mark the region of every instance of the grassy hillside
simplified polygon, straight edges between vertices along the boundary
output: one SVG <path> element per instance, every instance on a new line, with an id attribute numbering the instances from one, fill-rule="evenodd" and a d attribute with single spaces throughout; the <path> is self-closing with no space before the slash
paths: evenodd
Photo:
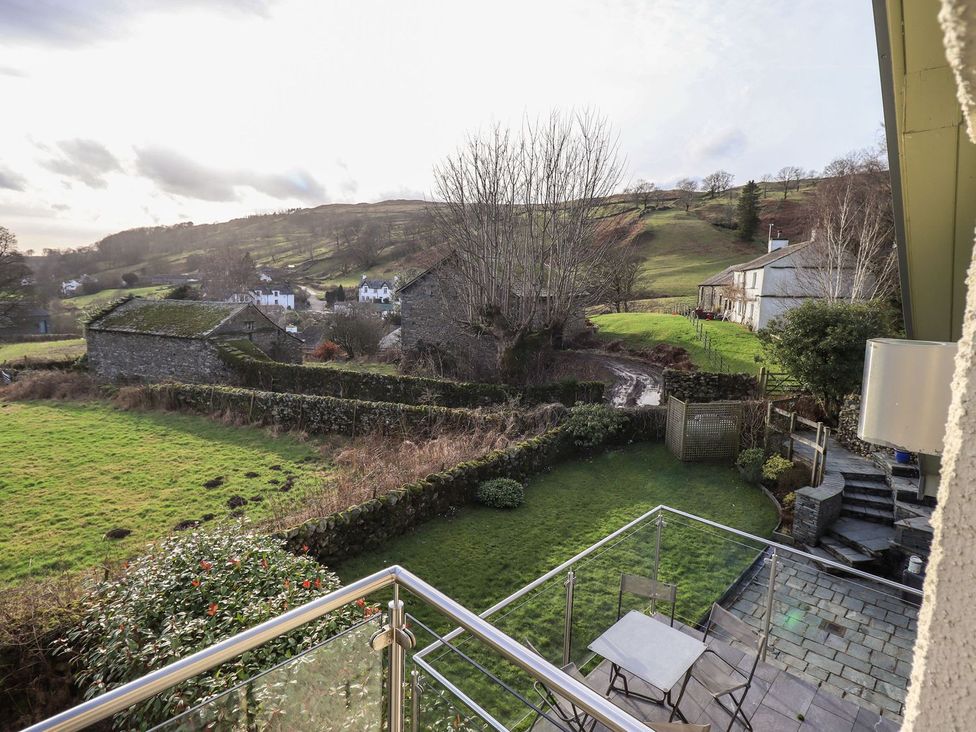
<path id="1" fill-rule="evenodd" d="M 683 347 L 688 351 L 693 362 L 704 370 L 718 370 L 708 359 L 702 342 L 697 339 L 694 327 L 687 318 L 675 315 L 648 313 L 623 313 L 594 316 L 590 319 L 598 326 L 599 337 L 609 340 L 621 339 L 635 346 L 649 348 L 661 342 Z M 762 353 L 759 341 L 755 334 L 738 324 L 718 321 L 704 321 L 703 325 L 715 349 L 722 355 L 729 371 L 756 374 L 760 366 L 754 358 Z"/>
<path id="2" fill-rule="evenodd" d="M 106 305 L 114 300 L 127 296 L 149 298 L 158 297 L 171 290 L 171 286 L 146 286 L 146 287 L 106 289 L 94 294 L 77 296 L 61 300 L 61 305 L 65 308 L 80 310 L 88 309 L 93 306 Z"/>
<path id="3" fill-rule="evenodd" d="M 21 362 L 25 360 L 72 360 L 84 355 L 86 348 L 86 343 L 84 338 L 66 340 L 32 343 L 20 343 L 0 344 L 0 364 Z"/>
<path id="4" fill-rule="evenodd" d="M 33 402 L 29 403 L 0 403 L 0 444 L 4 445 L 4 466 L 0 474 L 0 501 L 4 506 L 5 520 L 0 525 L 0 586 L 29 577 L 88 568 L 106 560 L 119 560 L 135 553 L 148 542 L 168 534 L 178 522 L 213 515 L 215 521 L 229 516 L 228 498 L 239 496 L 247 500 L 242 509 L 247 516 L 258 518 L 268 514 L 270 503 L 285 495 L 277 489 L 286 476 L 296 476 L 290 498 L 320 484 L 328 470 L 311 443 L 301 443 L 286 435 L 273 438 L 259 428 L 226 426 L 205 418 L 174 413 L 126 412 L 101 404 Z M 129 529 L 132 533 L 119 541 L 103 538 L 106 532 L 115 528 Z M 219 484 L 208 488 L 204 484 L 221 477 Z"/>
<path id="5" fill-rule="evenodd" d="M 117 281 L 124 272 L 136 271 L 144 277 L 155 274 L 195 271 L 200 265 L 203 252 L 229 245 L 249 251 L 257 263 L 289 271 L 291 280 L 319 291 L 326 286 L 356 284 L 363 274 L 408 277 L 432 263 L 438 251 L 427 202 L 400 200 L 368 204 L 332 204 L 202 225 L 184 224 L 126 231 L 104 238 L 93 251 L 64 254 L 65 276 L 76 276 L 84 272 L 97 276 L 102 282 Z M 772 223 L 788 237 L 798 238 L 806 228 L 807 203 L 814 182 L 806 182 L 801 192 L 792 192 L 786 201 L 773 189 L 762 201 L 761 230 L 753 242 L 741 242 L 727 225 L 738 189 L 712 200 L 702 194 L 688 213 L 667 195 L 641 217 L 646 232 L 639 242 L 645 259 L 638 287 L 644 298 L 694 297 L 697 283 L 723 268 L 763 253 L 767 224 Z M 603 212 L 636 214 L 635 204 L 628 196 L 620 195 L 607 199 Z"/>

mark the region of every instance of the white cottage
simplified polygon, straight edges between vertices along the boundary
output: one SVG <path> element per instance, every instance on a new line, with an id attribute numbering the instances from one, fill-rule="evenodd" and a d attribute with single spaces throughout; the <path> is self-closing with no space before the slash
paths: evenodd
<path id="1" fill-rule="evenodd" d="M 363 274 L 358 291 L 358 301 L 369 303 L 389 303 L 393 300 L 396 287 L 396 283 L 395 279 L 371 279 Z"/>
<path id="2" fill-rule="evenodd" d="M 818 274 L 821 268 L 816 260 L 820 253 L 811 240 L 790 246 L 788 240 L 769 238 L 769 252 L 759 257 L 731 268 L 731 281 L 717 299 L 718 309 L 726 319 L 746 325 L 753 330 L 763 329 L 772 320 L 809 299 L 824 299 L 823 284 Z M 850 297 L 852 286 L 850 274 L 852 268 L 838 267 L 835 272 L 841 281 L 835 283 L 836 297 L 843 298 Z"/>

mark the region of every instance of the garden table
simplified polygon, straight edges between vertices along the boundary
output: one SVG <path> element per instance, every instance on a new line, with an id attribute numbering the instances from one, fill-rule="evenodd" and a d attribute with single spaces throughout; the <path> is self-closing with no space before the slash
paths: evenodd
<path id="1" fill-rule="evenodd" d="M 590 644 L 588 648 L 609 661 L 612 667 L 608 692 L 612 690 L 660 704 L 670 703 L 671 690 L 684 678 L 686 684 L 690 669 L 707 648 L 704 643 L 652 617 L 637 611 L 630 611 Z M 662 691 L 664 695 L 660 700 L 629 691 L 626 677 L 621 671 L 627 672 Z M 613 686 L 617 677 L 623 678 L 623 687 Z M 676 713 L 685 721 L 684 715 L 675 707 Z"/>

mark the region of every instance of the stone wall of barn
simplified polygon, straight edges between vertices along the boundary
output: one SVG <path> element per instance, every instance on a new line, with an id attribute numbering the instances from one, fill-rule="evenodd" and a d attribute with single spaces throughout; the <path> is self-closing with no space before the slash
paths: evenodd
<path id="1" fill-rule="evenodd" d="M 303 343 L 274 324 L 255 308 L 246 308 L 225 322 L 212 335 L 226 340 L 245 339 L 252 341 L 258 348 L 274 360 L 287 363 L 303 363 Z"/>
<path id="2" fill-rule="evenodd" d="M 231 381 L 232 373 L 219 357 L 216 343 L 204 340 L 158 336 L 143 334 L 102 331 L 90 331 L 86 334 L 89 369 L 99 377 L 106 380 L 141 381 L 161 381 L 170 380 L 197 383 L 218 383 Z"/>

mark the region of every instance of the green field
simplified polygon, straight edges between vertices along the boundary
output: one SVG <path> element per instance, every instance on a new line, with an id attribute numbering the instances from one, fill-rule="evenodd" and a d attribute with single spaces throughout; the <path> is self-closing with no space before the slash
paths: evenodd
<path id="1" fill-rule="evenodd" d="M 84 309 L 94 306 L 106 304 L 123 297 L 130 296 L 148 298 L 158 297 L 173 289 L 169 286 L 147 286 L 143 287 L 107 289 L 90 295 L 82 295 L 65 299 L 60 302 L 65 308 Z"/>
<path id="2" fill-rule="evenodd" d="M 718 370 L 716 362 L 709 360 L 702 342 L 696 337 L 694 325 L 687 318 L 676 315 L 653 313 L 616 313 L 590 317 L 599 328 L 598 335 L 607 340 L 623 340 L 632 346 L 650 348 L 660 342 L 687 348 L 693 362 L 703 370 Z M 757 374 L 760 364 L 754 359 L 762 354 L 760 343 L 755 334 L 738 324 L 722 321 L 701 321 L 715 350 L 723 356 L 726 371 Z"/>
<path id="3" fill-rule="evenodd" d="M 641 244 L 641 253 L 645 260 L 639 276 L 638 289 L 658 297 L 696 296 L 699 283 L 729 266 L 757 257 L 765 252 L 765 245 L 752 242 L 741 242 L 734 231 L 720 228 L 708 223 L 692 213 L 671 209 L 649 213 L 644 217 L 645 227 L 653 235 Z"/>
<path id="4" fill-rule="evenodd" d="M 72 360 L 84 355 L 86 348 L 86 342 L 84 338 L 78 338 L 69 340 L 55 341 L 0 344 L 0 364 L 13 363 L 25 360 Z"/>
<path id="5" fill-rule="evenodd" d="M 321 484 L 330 467 L 321 460 L 313 443 L 301 443 L 288 436 L 273 437 L 259 428 L 226 426 L 205 418 L 174 413 L 121 411 L 104 404 L 40 402 L 0 403 L 0 444 L 3 452 L 0 492 L 5 518 L 0 524 L 0 585 L 59 572 L 80 570 L 137 553 L 147 542 L 167 535 L 177 523 L 213 514 L 216 521 L 229 516 L 228 499 L 236 495 L 249 500 L 244 509 L 248 517 L 261 518 L 270 512 L 269 502 L 294 498 Z M 132 534 L 121 540 L 106 540 L 104 534 L 114 528 L 130 529 Z M 278 489 L 290 476 L 294 476 L 293 490 L 284 494 Z M 222 476 L 221 485 L 207 489 L 203 484 Z"/>
<path id="6" fill-rule="evenodd" d="M 655 506 L 664 503 L 764 537 L 777 526 L 777 511 L 759 489 L 745 484 L 732 467 L 678 462 L 661 444 L 640 444 L 556 466 L 551 472 L 528 480 L 525 506 L 510 512 L 469 505 L 449 517 L 435 519 L 371 552 L 343 563 L 336 569 L 346 583 L 394 563 L 405 567 L 470 609 L 482 611 Z M 702 526 L 672 516 L 662 532 L 661 578 L 678 584 L 678 617 L 696 621 L 756 556 L 757 545 L 745 546 Z M 650 523 L 577 565 L 573 659 L 585 659 L 587 643 L 614 622 L 620 573 L 651 574 L 656 528 Z M 527 638 L 551 660 L 560 663 L 565 602 L 564 576 L 558 576 L 492 618 L 492 623 L 521 642 Z M 454 655 L 437 652 L 427 659 L 507 725 L 523 717 L 525 709 L 497 689 L 485 676 Z M 462 649 L 508 683 L 531 694 L 524 676 L 475 643 L 462 639 Z M 420 625 L 422 622 L 441 635 L 453 627 L 413 597 L 406 598 L 407 612 L 421 621 L 413 625 L 422 646 L 434 639 Z"/>

